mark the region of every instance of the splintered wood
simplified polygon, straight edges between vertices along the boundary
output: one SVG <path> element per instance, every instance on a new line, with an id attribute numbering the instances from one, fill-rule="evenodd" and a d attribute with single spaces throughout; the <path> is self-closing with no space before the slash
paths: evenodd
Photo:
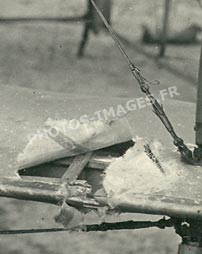
<path id="1" fill-rule="evenodd" d="M 202 204 L 201 185 L 202 178 L 201 167 L 194 166 L 186 164 L 179 159 L 179 153 L 172 147 L 166 147 L 165 143 L 161 143 L 156 140 L 152 140 L 136 138 L 134 146 L 126 151 L 125 155 L 118 157 L 108 157 L 110 154 L 110 148 L 105 157 L 99 155 L 99 151 L 91 156 L 90 151 L 98 150 L 115 144 L 119 144 L 125 141 L 131 140 L 130 128 L 127 126 L 127 122 L 122 119 L 106 123 L 102 122 L 94 122 L 87 124 L 81 124 L 77 129 L 69 129 L 69 120 L 56 121 L 50 120 L 45 124 L 60 133 L 55 136 L 47 135 L 43 136 L 38 140 L 34 138 L 28 143 L 23 152 L 18 158 L 19 168 L 21 169 L 47 162 L 53 161 L 59 158 L 67 158 L 53 163 L 53 167 L 58 164 L 65 167 L 66 173 L 72 177 L 68 177 L 65 173 L 63 181 L 75 179 L 80 173 L 83 167 L 89 168 L 85 172 L 85 179 L 92 189 L 90 197 L 86 199 L 78 196 L 69 198 L 66 203 L 79 209 L 86 206 L 90 209 L 97 209 L 100 207 L 106 207 L 110 210 L 124 212 L 135 212 L 166 215 L 171 216 L 178 216 L 201 217 Z M 78 155 L 81 151 L 84 148 L 83 154 L 88 154 L 86 158 L 81 157 L 78 162 L 67 156 Z M 76 150 L 72 149 L 77 143 Z M 72 164 L 69 169 L 67 167 Z M 11 195 L 14 197 L 15 193 Z"/>
<path id="2" fill-rule="evenodd" d="M 21 179 L 21 178 L 14 177 L 12 178 L 2 178 L 0 181 L 0 196 L 25 200 L 29 200 L 47 203 L 58 204 L 62 203 L 64 200 L 68 200 L 77 204 L 81 204 L 84 199 L 89 206 L 91 202 L 95 205 L 94 201 L 90 199 L 88 201 L 87 197 L 91 192 L 91 187 L 84 181 L 76 181 L 71 184 L 67 184 L 57 179 L 43 178 L 40 179 L 38 178 L 29 177 Z"/>
<path id="3" fill-rule="evenodd" d="M 132 148 L 127 151 L 125 155 L 114 160 L 109 166 L 106 171 L 106 175 L 104 179 L 103 185 L 105 190 L 108 195 L 109 200 L 116 205 L 127 200 L 127 202 L 133 202 L 134 196 L 142 195 L 149 196 L 156 194 L 162 193 L 162 191 L 166 191 L 169 196 L 170 191 L 179 179 L 183 178 L 184 172 L 184 163 L 179 160 L 177 152 L 165 149 L 161 143 L 157 141 L 154 141 L 150 143 L 151 150 L 160 163 L 163 170 L 163 173 L 157 162 L 151 159 L 145 150 L 145 144 L 148 142 L 143 139 L 137 139 L 136 144 Z"/>

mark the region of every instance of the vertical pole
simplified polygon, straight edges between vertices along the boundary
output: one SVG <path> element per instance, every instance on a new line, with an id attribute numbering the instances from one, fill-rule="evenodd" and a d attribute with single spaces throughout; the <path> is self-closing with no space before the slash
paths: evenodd
<path id="1" fill-rule="evenodd" d="M 84 28 L 81 40 L 79 46 L 79 48 L 77 54 L 78 57 L 83 57 L 85 49 L 85 47 L 88 41 L 90 32 L 90 26 L 87 20 L 84 25 Z"/>
<path id="2" fill-rule="evenodd" d="M 202 147 L 202 45 L 201 47 L 201 52 L 200 57 L 199 70 L 198 81 L 197 96 L 196 113 L 196 123 L 195 127 L 196 135 L 196 144 L 200 147 Z"/>
<path id="3" fill-rule="evenodd" d="M 166 48 L 167 37 L 168 33 L 169 23 L 169 17 L 171 6 L 171 1 L 173 0 L 165 0 L 165 5 L 163 19 L 163 27 L 161 35 L 160 49 L 159 53 L 159 57 L 164 57 Z"/>
<path id="4" fill-rule="evenodd" d="M 90 1 L 88 0 L 87 5 L 87 11 L 85 15 L 84 26 L 81 40 L 79 46 L 77 54 L 78 57 L 83 57 L 85 49 L 86 46 L 88 42 L 91 29 L 92 23 L 92 7 Z"/>

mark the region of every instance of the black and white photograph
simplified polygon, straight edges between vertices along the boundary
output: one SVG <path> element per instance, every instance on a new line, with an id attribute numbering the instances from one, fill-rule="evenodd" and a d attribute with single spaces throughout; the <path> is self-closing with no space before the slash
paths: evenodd
<path id="1" fill-rule="evenodd" d="M 202 254 L 202 0 L 0 0 L 0 254 Z"/>

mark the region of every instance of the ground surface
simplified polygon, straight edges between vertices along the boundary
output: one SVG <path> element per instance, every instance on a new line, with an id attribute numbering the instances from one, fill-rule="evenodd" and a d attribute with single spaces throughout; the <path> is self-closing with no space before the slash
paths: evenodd
<path id="1" fill-rule="evenodd" d="M 12 24 L 8 25 L 0 24 L 0 85 L 21 86 L 58 92 L 102 96 L 137 97 L 142 96 L 121 56 L 107 34 L 101 34 L 97 37 L 92 36 L 84 59 L 76 59 L 77 47 L 82 28 L 80 24 L 43 24 Z M 130 0 L 125 1 L 117 0 L 114 4 L 113 22 L 116 29 L 130 40 L 135 45 L 127 50 L 134 61 L 143 71 L 148 79 L 161 81 L 161 86 L 152 86 L 153 91 L 158 94 L 161 89 L 171 86 L 176 86 L 180 95 L 176 99 L 195 102 L 196 83 L 200 46 L 182 47 L 169 47 L 165 59 L 156 65 L 154 60 L 148 58 L 140 53 L 135 47 L 141 34 L 141 24 L 146 23 L 154 30 L 159 28 L 162 1 Z M 5 236 L 0 238 L 0 248 L 2 253 L 83 253 L 112 253 L 116 254 L 121 253 L 176 253 L 178 239 L 171 229 L 164 232 L 157 230 L 143 230 L 145 231 L 89 234 L 54 234 L 23 236 Z M 52 219 L 59 209 L 51 206 L 1 199 L 1 215 L 0 228 L 15 228 L 55 226 Z M 85 7 L 85 1 L 45 0 L 41 1 L 21 0 L 0 0 L 0 16 L 36 16 L 41 15 L 54 16 L 83 14 Z M 179 30 L 194 22 L 200 23 L 202 12 L 196 1 L 181 1 L 174 1 L 171 23 L 171 30 Z M 155 55 L 159 48 L 149 48 L 144 47 L 145 51 Z"/>

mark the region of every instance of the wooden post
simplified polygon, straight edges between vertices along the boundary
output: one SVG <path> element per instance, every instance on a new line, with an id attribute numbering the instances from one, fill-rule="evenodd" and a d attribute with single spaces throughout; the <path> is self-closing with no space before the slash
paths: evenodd
<path id="1" fill-rule="evenodd" d="M 165 0 L 165 6 L 163 20 L 163 27 L 161 35 L 161 41 L 160 46 L 159 57 L 163 57 L 165 56 L 166 46 L 168 32 L 169 24 L 169 15 L 171 7 L 171 1 L 173 0 Z"/>
<path id="2" fill-rule="evenodd" d="M 90 32 L 95 32 L 93 33 L 98 34 L 100 28 L 104 28 L 104 26 L 102 22 L 96 12 L 90 1 L 91 0 L 88 0 L 88 3 L 87 12 L 85 16 L 85 20 L 84 27 L 82 35 L 82 38 L 80 42 L 79 47 L 77 54 L 78 57 L 82 57 L 84 54 L 85 48 L 88 42 L 90 34 Z M 95 0 L 96 3 L 100 10 L 101 10 L 108 21 L 110 24 L 111 20 L 111 4 L 112 6 L 111 0 Z"/>
<path id="3" fill-rule="evenodd" d="M 196 123 L 195 127 L 196 133 L 196 144 L 200 147 L 202 147 L 202 45 L 201 47 L 201 51 L 199 67 L 198 83 L 197 96 L 196 113 Z"/>

